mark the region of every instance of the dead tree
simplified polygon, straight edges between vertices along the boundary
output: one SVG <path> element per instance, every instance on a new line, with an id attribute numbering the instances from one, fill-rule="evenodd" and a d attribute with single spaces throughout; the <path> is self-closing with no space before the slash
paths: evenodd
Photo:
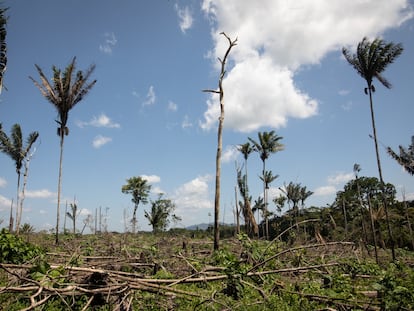
<path id="1" fill-rule="evenodd" d="M 220 237 L 219 230 L 219 222 L 220 200 L 220 190 L 221 168 L 222 141 L 222 134 L 224 119 L 224 97 L 223 80 L 226 72 L 225 68 L 227 59 L 229 54 L 231 50 L 237 43 L 237 37 L 235 40 L 231 40 L 224 32 L 220 33 L 225 36 L 228 41 L 229 45 L 226 51 L 223 59 L 218 58 L 221 65 L 221 70 L 219 78 L 219 89 L 217 90 L 208 89 L 202 91 L 212 93 L 219 94 L 220 112 L 218 128 L 218 143 L 216 157 L 216 168 L 215 191 L 214 218 L 214 250 L 219 250 L 219 241 Z"/>

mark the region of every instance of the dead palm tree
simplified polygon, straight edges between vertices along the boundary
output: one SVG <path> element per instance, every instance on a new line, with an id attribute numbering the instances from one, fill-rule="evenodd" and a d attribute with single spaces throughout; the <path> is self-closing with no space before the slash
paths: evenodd
<path id="1" fill-rule="evenodd" d="M 69 134 L 69 129 L 67 125 L 69 113 L 72 108 L 84 98 L 86 94 L 90 91 L 95 84 L 96 80 L 90 82 L 88 81 L 95 68 L 95 65 L 90 66 L 85 72 L 80 71 L 80 70 L 75 73 L 76 61 L 75 56 L 63 72 L 55 66 L 52 66 L 53 74 L 52 85 L 39 66 L 35 65 L 36 68 L 40 77 L 40 83 L 31 77 L 30 78 L 41 93 L 56 109 L 58 113 L 58 120 L 55 121 L 58 123 L 57 134 L 60 138 L 60 153 L 59 170 L 58 185 L 57 214 L 55 240 L 57 245 L 59 242 L 59 235 L 60 202 L 61 190 L 62 164 L 63 155 L 64 137 Z"/>
<path id="2" fill-rule="evenodd" d="M 20 189 L 21 169 L 25 160 L 29 153 L 33 145 L 37 139 L 40 134 L 36 131 L 29 134 L 28 138 L 26 140 L 26 146 L 23 145 L 23 141 L 21 128 L 19 124 L 13 124 L 10 137 L 9 138 L 0 126 L 0 151 L 4 153 L 10 157 L 15 163 L 16 170 L 17 176 L 17 187 L 16 210 L 16 219 L 15 230 L 17 235 L 19 232 L 20 223 L 22 211 L 23 208 L 21 204 L 19 208 Z"/>
<path id="3" fill-rule="evenodd" d="M 383 40 L 378 38 L 371 42 L 367 38 L 363 38 L 363 40 L 358 43 L 356 54 L 351 55 L 348 49 L 344 48 L 342 50 L 344 56 L 348 62 L 367 83 L 367 87 L 364 89 L 365 93 L 369 95 L 371 116 L 374 143 L 378 169 L 383 195 L 383 200 L 388 232 L 390 238 L 392 253 L 392 258 L 395 262 L 395 247 L 391 229 L 387 206 L 384 192 L 385 190 L 385 184 L 383 179 L 380 159 L 377 138 L 374 112 L 372 95 L 375 90 L 373 83 L 373 79 L 375 78 L 383 85 L 387 88 L 391 88 L 391 84 L 382 75 L 386 68 L 403 52 L 403 48 L 401 44 L 387 43 Z"/>
<path id="4" fill-rule="evenodd" d="M 269 132 L 259 132 L 258 135 L 259 140 L 258 142 L 251 138 L 248 138 L 250 142 L 252 142 L 254 146 L 254 151 L 258 152 L 262 161 L 263 165 L 262 175 L 263 177 L 263 197 L 265 197 L 266 187 L 265 179 L 266 165 L 266 159 L 273 153 L 283 150 L 284 146 L 279 142 L 283 137 L 277 135 L 274 130 Z M 265 216 L 266 232 L 268 232 L 268 228 L 267 207 L 265 202 Z M 268 236 L 265 237 L 268 238 Z"/>

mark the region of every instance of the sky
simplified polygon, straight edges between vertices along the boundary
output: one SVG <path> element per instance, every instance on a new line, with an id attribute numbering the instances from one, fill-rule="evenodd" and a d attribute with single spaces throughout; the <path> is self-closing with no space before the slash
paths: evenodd
<path id="1" fill-rule="evenodd" d="M 129 177 L 142 176 L 152 187 L 150 199 L 155 201 L 160 193 L 175 203 L 177 215 L 183 219 L 173 227 L 212 222 L 214 213 L 215 164 L 219 107 L 217 94 L 201 91 L 218 88 L 219 62 L 228 46 L 223 32 L 238 43 L 230 52 L 223 84 L 225 109 L 222 164 L 220 219 L 229 223 L 234 222 L 236 167 L 242 165 L 244 159 L 236 147 L 251 138 L 258 140 L 258 132 L 273 131 L 283 138 L 284 150 L 270 156 L 265 167 L 279 177 L 271 184 L 270 197 L 277 196 L 285 183 L 299 183 L 315 193 L 306 202 L 307 206 L 324 207 L 333 203 L 336 193 L 354 177 L 353 167 L 356 162 L 361 168 L 360 176 L 378 177 L 368 98 L 364 93 L 365 82 L 346 61 L 342 55 L 342 46 L 353 51 L 364 36 L 403 44 L 404 52 L 383 74 L 394 86 L 388 90 L 375 80 L 374 104 L 384 181 L 395 184 L 398 198 L 414 199 L 414 179 L 386 154 L 386 147 L 408 146 L 414 133 L 412 119 L 414 108 L 412 96 L 414 64 L 414 2 L 410 0 L 313 0 L 271 0 L 251 1 L 229 0 L 74 0 L 68 1 L 58 0 L 4 0 L 3 5 L 8 7 L 7 42 L 7 69 L 4 79 L 5 88 L 0 95 L 0 121 L 7 134 L 15 122 L 21 125 L 24 139 L 34 130 L 41 134 L 33 149 L 21 223 L 29 223 L 37 230 L 48 230 L 55 227 L 59 162 L 59 138 L 56 134 L 56 109 L 42 97 L 29 77 L 39 80 L 35 64 L 50 78 L 52 65 L 64 69 L 75 56 L 77 69 L 82 70 L 97 65 L 91 77 L 98 82 L 85 98 L 70 111 L 68 125 L 70 132 L 64 143 L 61 214 L 65 212 L 65 205 L 76 202 L 81 212 L 78 218 L 78 228 L 82 226 L 83 219 L 101 209 L 108 230 L 123 232 L 132 214 L 131 196 L 120 192 Z M 13 160 L 0 153 L 0 226 L 7 228 L 11 203 L 16 201 L 17 176 Z M 257 152 L 248 158 L 249 189 L 255 201 L 262 193 L 261 173 L 262 163 Z M 151 207 L 148 203 L 137 208 L 139 230 L 151 230 L 143 211 Z M 275 206 L 270 202 L 269 211 L 275 211 Z"/>

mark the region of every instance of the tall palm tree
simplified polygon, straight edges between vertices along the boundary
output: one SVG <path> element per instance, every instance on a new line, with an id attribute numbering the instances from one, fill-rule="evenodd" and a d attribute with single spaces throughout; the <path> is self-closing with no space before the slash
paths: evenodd
<path id="1" fill-rule="evenodd" d="M 391 42 L 388 43 L 381 39 L 377 38 L 371 42 L 365 37 L 358 44 L 356 53 L 351 55 L 350 51 L 344 47 L 342 50 L 344 56 L 348 62 L 366 82 L 367 86 L 364 90 L 369 96 L 373 136 L 379 176 L 383 194 L 383 200 L 388 232 L 391 244 L 392 256 L 393 261 L 395 261 L 395 257 L 394 240 L 392 234 L 390 223 L 388 210 L 385 198 L 385 184 L 383 179 L 380 159 L 378 145 L 376 128 L 374 112 L 372 95 L 375 90 L 373 83 L 373 79 L 375 78 L 383 85 L 387 88 L 391 88 L 390 82 L 381 75 L 385 70 L 403 51 L 402 44 L 395 44 Z"/>
<path id="2" fill-rule="evenodd" d="M 259 234 L 258 228 L 256 222 L 254 218 L 254 214 L 251 210 L 250 204 L 250 200 L 248 190 L 248 176 L 247 161 L 250 154 L 254 151 L 253 146 L 248 142 L 244 143 L 246 144 L 241 144 L 237 146 L 237 150 L 242 153 L 244 159 L 244 163 L 245 173 L 243 177 L 241 174 L 241 170 L 239 173 L 239 169 L 237 169 L 238 173 L 238 185 L 241 195 L 242 193 L 244 203 L 241 204 L 243 211 L 243 216 L 245 219 L 246 226 L 249 233 L 256 232 Z M 247 216 L 250 219 L 246 219 Z M 257 226 L 257 231 L 256 229 Z"/>
<path id="3" fill-rule="evenodd" d="M 266 159 L 273 153 L 283 150 L 284 145 L 279 142 L 283 137 L 277 135 L 274 130 L 269 132 L 259 132 L 258 135 L 259 140 L 258 142 L 251 138 L 248 138 L 250 142 L 254 145 L 254 151 L 258 152 L 262 161 L 263 165 L 262 175 L 263 177 L 263 197 L 265 197 L 266 187 L 265 179 L 266 165 Z M 265 201 L 265 216 L 266 232 L 268 232 L 267 205 Z M 268 238 L 268 236 L 265 237 Z"/>
<path id="4" fill-rule="evenodd" d="M 408 146 L 408 148 L 404 148 L 404 147 L 400 145 L 399 148 L 399 155 L 395 152 L 389 147 L 387 147 L 387 151 L 389 155 L 401 165 L 410 175 L 414 175 L 414 136 L 412 136 L 411 139 L 411 145 Z"/>
<path id="5" fill-rule="evenodd" d="M 22 211 L 23 208 L 21 204 L 19 208 L 20 189 L 21 169 L 25 160 L 29 153 L 33 145 L 37 139 L 39 135 L 36 131 L 29 134 L 28 138 L 26 140 L 26 146 L 23 145 L 23 141 L 21 128 L 19 124 L 13 124 L 10 137 L 9 138 L 0 126 L 0 150 L 11 158 L 15 163 L 16 170 L 17 176 L 17 187 L 16 210 L 16 219 L 15 230 L 17 235 L 19 232 L 20 223 Z"/>
<path id="6" fill-rule="evenodd" d="M 64 137 L 69 134 L 69 129 L 67 125 L 70 110 L 85 97 L 95 84 L 97 80 L 88 81 L 95 68 L 95 65 L 90 66 L 85 72 L 80 71 L 80 70 L 75 73 L 76 63 L 76 58 L 75 56 L 63 72 L 55 66 L 52 66 L 53 74 L 52 85 L 39 66 L 35 65 L 36 68 L 40 77 L 40 83 L 31 77 L 30 78 L 41 93 L 57 110 L 59 119 L 54 121 L 58 122 L 57 134 L 60 138 L 60 156 L 59 167 L 58 188 L 57 211 L 55 241 L 57 245 L 59 242 L 59 235 L 60 206 L 61 188 L 62 166 L 63 155 Z"/>
<path id="7" fill-rule="evenodd" d="M 264 198 L 265 214 L 265 218 L 268 223 L 268 220 L 269 212 L 267 208 L 268 204 L 268 191 L 270 187 L 270 184 L 280 176 L 278 175 L 273 175 L 272 171 L 265 171 L 263 176 L 260 177 L 260 178 L 263 182 L 265 186 Z M 266 225 L 265 230 L 266 230 L 265 234 L 268 239 L 269 235 L 269 230 L 267 222 Z"/>
<path id="8" fill-rule="evenodd" d="M 0 93 L 1 93 L 3 86 L 3 80 L 4 74 L 6 70 L 7 64 L 7 46 L 6 41 L 7 29 L 6 31 L 7 18 L 5 15 L 7 8 L 0 8 Z"/>
<path id="9" fill-rule="evenodd" d="M 222 138 L 222 134 L 224 122 L 224 91 L 223 82 L 226 72 L 226 67 L 227 59 L 229 55 L 232 48 L 237 45 L 237 37 L 235 40 L 231 40 L 224 32 L 220 33 L 225 36 L 229 44 L 223 59 L 219 58 L 219 61 L 221 65 L 221 70 L 218 84 L 219 90 L 214 90 L 208 89 L 202 91 L 212 93 L 220 95 L 219 96 L 220 112 L 218 128 L 217 143 L 216 161 L 215 192 L 214 215 L 214 242 L 213 246 L 214 250 L 219 250 L 219 238 L 220 240 L 219 224 L 220 200 L 221 170 Z"/>
<path id="10" fill-rule="evenodd" d="M 247 161 L 249 156 L 254 150 L 252 145 L 248 142 L 244 143 L 246 144 L 241 144 L 237 146 L 237 150 L 242 153 L 244 160 L 245 172 L 246 178 L 247 180 Z"/>
<path id="11" fill-rule="evenodd" d="M 132 177 L 127 180 L 127 184 L 123 185 L 121 189 L 122 193 L 128 194 L 132 194 L 132 199 L 130 200 L 134 203 L 134 207 L 132 221 L 132 225 L 133 233 L 136 233 L 136 226 L 137 224 L 136 213 L 139 203 L 143 203 L 144 204 L 148 203 L 148 198 L 151 187 L 147 182 L 147 180 L 139 176 L 137 177 Z"/>

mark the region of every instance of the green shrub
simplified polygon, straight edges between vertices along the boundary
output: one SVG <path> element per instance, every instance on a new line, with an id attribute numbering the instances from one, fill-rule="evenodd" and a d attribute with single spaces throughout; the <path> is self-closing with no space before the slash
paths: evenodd
<path id="1" fill-rule="evenodd" d="M 9 233 L 6 229 L 2 229 L 0 233 L 0 262 L 2 263 L 19 264 L 27 262 L 45 253 L 39 247 L 24 241 L 21 237 Z"/>

